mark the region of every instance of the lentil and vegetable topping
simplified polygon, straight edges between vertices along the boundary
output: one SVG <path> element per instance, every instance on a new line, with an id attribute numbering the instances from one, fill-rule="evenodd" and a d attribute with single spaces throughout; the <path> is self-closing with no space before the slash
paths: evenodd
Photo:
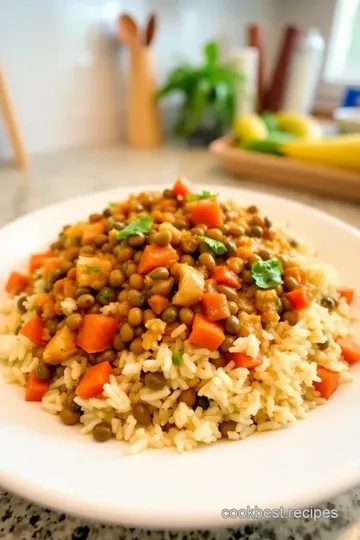
<path id="1" fill-rule="evenodd" d="M 200 429 L 193 416 L 200 419 L 212 418 L 213 425 L 193 439 L 206 442 L 222 437 L 236 439 L 267 422 L 280 422 L 272 415 L 259 408 L 244 425 L 227 392 L 242 396 L 239 380 L 246 371 L 247 384 L 259 385 L 263 380 L 261 374 L 269 366 L 272 348 L 293 333 L 306 316 L 308 310 L 315 309 L 319 317 L 341 318 L 344 305 L 353 301 L 353 289 L 318 286 L 299 251 L 299 241 L 274 228 L 270 220 L 261 216 L 256 205 L 239 208 L 232 202 L 221 203 L 217 194 L 207 191 L 197 193 L 181 178 L 161 193 L 145 192 L 130 196 L 125 202 L 112 202 L 101 213 L 91 214 L 87 219 L 64 227 L 47 252 L 31 255 L 28 275 L 12 271 L 5 290 L 15 298 L 19 334 L 33 345 L 34 367 L 27 379 L 26 400 L 41 401 L 67 425 L 83 423 L 97 441 L 104 442 L 114 436 L 140 444 L 141 428 L 154 429 L 154 435 L 173 434 L 178 448 L 185 449 L 193 444 L 181 439 L 183 433 Z M 328 331 L 309 350 L 306 365 L 322 366 L 327 372 L 313 372 L 312 392 L 327 399 L 340 383 L 326 361 L 326 355 L 337 351 L 349 364 L 360 359 L 359 346 L 350 340 L 340 342 Z M 217 374 L 218 381 L 225 389 L 220 400 L 211 384 Z M 348 339 L 342 329 L 339 336 Z"/>

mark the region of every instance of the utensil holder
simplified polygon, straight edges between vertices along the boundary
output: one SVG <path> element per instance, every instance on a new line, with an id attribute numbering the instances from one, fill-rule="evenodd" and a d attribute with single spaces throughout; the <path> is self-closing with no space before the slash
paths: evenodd
<path id="1" fill-rule="evenodd" d="M 140 149 L 155 148 L 161 145 L 162 141 L 162 131 L 161 122 L 156 97 L 156 81 L 152 51 L 149 47 L 136 46 L 131 48 L 130 53 L 129 101 L 128 104 L 128 141 L 131 147 Z"/>

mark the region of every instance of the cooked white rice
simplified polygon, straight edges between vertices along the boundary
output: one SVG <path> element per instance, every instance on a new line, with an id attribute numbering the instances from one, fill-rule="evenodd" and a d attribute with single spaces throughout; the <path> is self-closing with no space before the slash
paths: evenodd
<path id="1" fill-rule="evenodd" d="M 83 409 L 81 434 L 88 434 L 102 421 L 109 422 L 116 440 L 129 442 L 133 454 L 148 448 L 176 447 L 179 452 L 193 449 L 200 443 L 211 444 L 220 438 L 219 424 L 232 419 L 236 424 L 235 430 L 229 433 L 229 439 L 242 440 L 255 432 L 277 429 L 306 417 L 309 411 L 325 402 L 314 389 L 313 382 L 317 380 L 317 364 L 341 373 L 341 383 L 353 380 L 348 367 L 341 359 L 341 351 L 334 337 L 349 335 L 350 321 L 349 308 L 344 300 L 340 300 L 338 309 L 330 312 L 315 301 L 302 314 L 299 321 L 294 327 L 283 321 L 263 333 L 261 341 L 253 335 L 235 340 L 232 352 L 244 352 L 253 358 L 260 352 L 264 362 L 254 369 L 235 368 L 232 361 L 226 367 L 216 369 L 211 360 L 217 358 L 219 352 L 196 348 L 184 339 L 185 325 L 181 325 L 167 337 L 163 337 L 166 325 L 161 321 L 149 321 L 144 338 L 145 353 L 136 358 L 133 353 L 124 351 L 117 356 L 114 372 L 100 397 L 87 400 L 78 397 L 74 400 Z M 2 309 L 5 316 L 0 339 L 0 360 L 6 361 L 5 378 L 8 383 L 26 384 L 26 376 L 38 363 L 32 344 L 26 337 L 13 335 L 22 319 L 15 308 L 16 298 L 6 301 Z M 58 414 L 65 405 L 69 393 L 74 391 L 83 373 L 88 369 L 86 357 L 78 355 L 62 363 L 63 373 L 52 385 L 42 401 L 43 408 L 51 414 Z M 310 282 L 323 294 L 336 295 L 336 273 L 333 268 L 323 264 L 302 244 L 294 256 L 308 272 Z M 180 392 L 193 387 L 199 396 L 206 396 L 212 405 L 206 410 L 198 407 L 194 410 L 178 400 Z M 141 372 L 163 372 L 167 382 L 166 386 L 158 391 L 149 390 L 141 381 Z M 147 403 L 152 414 L 152 424 L 146 428 L 138 425 L 132 413 L 132 406 L 139 402 Z M 66 298 L 62 303 L 64 314 L 70 314 L 75 310 L 74 301 Z M 182 366 L 173 365 L 172 354 L 184 350 Z M 110 314 L 117 308 L 114 303 L 101 309 L 103 313 Z M 320 351 L 316 344 L 330 342 L 326 350 Z M 27 308 L 32 310 L 34 297 L 30 297 Z M 39 276 L 37 291 L 41 291 L 41 276 Z"/>

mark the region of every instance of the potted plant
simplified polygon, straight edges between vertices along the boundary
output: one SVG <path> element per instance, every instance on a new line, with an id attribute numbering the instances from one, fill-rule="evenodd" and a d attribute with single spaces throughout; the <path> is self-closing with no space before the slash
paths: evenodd
<path id="1" fill-rule="evenodd" d="M 206 145 L 232 127 L 233 120 L 236 110 L 236 97 L 242 77 L 231 63 L 226 64 L 220 63 L 218 44 L 211 41 L 204 46 L 204 61 L 203 65 L 196 67 L 186 64 L 182 64 L 171 71 L 163 86 L 159 90 L 158 95 L 159 99 L 174 93 L 181 94 L 182 100 L 174 130 L 177 135 L 188 139 L 191 144 L 197 144 Z"/>

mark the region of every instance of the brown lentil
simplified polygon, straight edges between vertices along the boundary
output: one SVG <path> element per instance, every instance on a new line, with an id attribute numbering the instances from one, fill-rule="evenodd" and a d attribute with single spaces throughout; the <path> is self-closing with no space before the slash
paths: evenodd
<path id="1" fill-rule="evenodd" d="M 218 285 L 217 287 L 217 291 L 222 294 L 225 294 L 226 298 L 229 300 L 236 302 L 238 297 L 237 292 L 232 288 L 225 285 Z"/>
<path id="2" fill-rule="evenodd" d="M 298 313 L 293 311 L 284 311 L 282 314 L 282 318 L 285 322 L 286 321 L 292 326 L 296 325 L 299 319 Z"/>
<path id="3" fill-rule="evenodd" d="M 152 288 L 152 294 L 157 295 L 165 296 L 166 297 L 170 295 L 172 288 L 174 284 L 174 277 L 173 279 L 172 277 L 168 279 L 163 281 L 158 281 Z"/>
<path id="4" fill-rule="evenodd" d="M 222 422 L 219 426 L 219 430 L 223 438 L 224 437 L 228 437 L 228 433 L 236 430 L 236 422 L 232 420 L 230 420 L 228 421 Z"/>
<path id="5" fill-rule="evenodd" d="M 227 364 L 228 362 L 224 354 L 220 352 L 218 358 L 215 358 L 211 359 L 211 363 L 215 366 L 216 369 L 220 368 L 224 368 Z"/>
<path id="6" fill-rule="evenodd" d="M 169 306 L 163 310 L 161 314 L 161 318 L 164 322 L 169 323 L 175 322 L 176 321 L 178 316 L 179 310 L 176 306 Z"/>
<path id="7" fill-rule="evenodd" d="M 191 308 L 187 307 L 181 307 L 179 311 L 179 318 L 181 322 L 182 323 L 188 325 L 186 326 L 191 326 L 193 322 L 194 318 L 194 313 Z"/>
<path id="8" fill-rule="evenodd" d="M 35 373 L 37 378 L 41 380 L 49 380 L 52 376 L 53 374 L 53 370 L 52 370 L 50 365 L 40 361 L 36 368 Z"/>
<path id="9" fill-rule="evenodd" d="M 195 265 L 195 261 L 193 257 L 192 256 L 188 254 L 185 254 L 180 257 L 180 263 L 190 265 L 188 266 L 193 266 Z"/>
<path id="10" fill-rule="evenodd" d="M 182 391 L 179 397 L 179 401 L 185 403 L 188 407 L 192 408 L 195 405 L 197 396 L 195 391 L 193 388 L 189 388 L 189 389 Z"/>
<path id="11" fill-rule="evenodd" d="M 105 422 L 101 422 L 94 427 L 92 432 L 94 439 L 98 442 L 105 442 L 109 440 L 112 436 L 112 431 L 111 426 L 109 423 Z"/>
<path id="12" fill-rule="evenodd" d="M 238 318 L 234 315 L 231 315 L 223 321 L 223 325 L 225 330 L 228 334 L 237 334 L 240 328 L 240 322 Z"/>
<path id="13" fill-rule="evenodd" d="M 113 339 L 112 344 L 112 345 L 115 350 L 120 352 L 126 348 L 126 344 L 121 338 L 120 334 L 116 334 Z"/>
<path id="14" fill-rule="evenodd" d="M 115 291 L 111 288 L 107 287 L 103 287 L 99 292 L 97 296 L 96 297 L 97 301 L 102 305 L 107 305 L 115 300 Z"/>
<path id="15" fill-rule="evenodd" d="M 136 337 L 130 344 L 130 351 L 134 354 L 138 356 L 145 352 L 145 351 L 142 345 L 142 338 L 140 337 Z"/>
<path id="16" fill-rule="evenodd" d="M 169 272 L 167 268 L 163 267 L 158 267 L 149 273 L 148 276 L 153 280 L 164 280 L 168 279 L 169 275 Z"/>
<path id="17" fill-rule="evenodd" d="M 221 351 L 225 352 L 229 352 L 230 346 L 231 348 L 235 340 L 234 336 L 226 335 L 224 340 L 220 346 Z"/>
<path id="18" fill-rule="evenodd" d="M 145 325 L 148 321 L 156 318 L 156 315 L 152 309 L 146 309 L 143 314 L 143 321 Z"/>
<path id="19" fill-rule="evenodd" d="M 97 302 L 90 308 L 89 307 L 88 313 L 93 314 L 99 314 L 102 306 Z"/>
<path id="20" fill-rule="evenodd" d="M 95 253 L 95 249 L 94 247 L 90 245 L 87 245 L 80 248 L 80 254 L 85 256 L 89 256 L 94 254 Z"/>
<path id="21" fill-rule="evenodd" d="M 166 384 L 166 380 L 164 376 L 161 372 L 147 372 L 144 376 L 144 382 L 146 386 L 153 390 L 159 390 L 163 388 Z"/>
<path id="22" fill-rule="evenodd" d="M 199 244 L 199 240 L 194 236 L 190 236 L 189 238 L 184 239 L 181 243 L 181 248 L 184 253 L 188 254 L 192 254 L 196 252 L 198 248 Z"/>
<path id="23" fill-rule="evenodd" d="M 300 286 L 299 282 L 293 277 L 286 274 L 283 280 L 285 288 L 289 291 L 291 291 L 299 288 Z"/>
<path id="24" fill-rule="evenodd" d="M 60 413 L 60 418 L 62 422 L 66 425 L 74 425 L 78 423 L 81 415 L 80 412 L 77 412 L 68 408 L 63 408 L 61 412 Z"/>
<path id="25" fill-rule="evenodd" d="M 109 276 L 109 283 L 111 287 L 120 287 L 124 284 L 125 279 L 124 275 L 122 271 L 118 269 L 113 269 L 115 270 L 112 270 Z"/>
<path id="26" fill-rule="evenodd" d="M 111 253 L 113 250 L 113 248 L 110 242 L 107 242 L 103 244 L 101 248 L 101 252 L 106 253 Z"/>
<path id="27" fill-rule="evenodd" d="M 128 316 L 128 323 L 132 326 L 137 326 L 141 324 L 142 323 L 143 315 L 141 309 L 136 307 L 134 307 L 130 309 Z"/>
<path id="28" fill-rule="evenodd" d="M 131 236 L 128 240 L 129 245 L 134 247 L 138 247 L 145 243 L 145 236 L 142 234 L 138 234 L 140 235 L 135 235 Z"/>
<path id="29" fill-rule="evenodd" d="M 133 340 L 135 336 L 134 330 L 132 326 L 131 327 L 129 323 L 123 323 L 125 324 L 121 327 L 120 334 L 121 339 L 125 342 L 129 342 Z"/>
<path id="30" fill-rule="evenodd" d="M 223 234 L 221 230 L 217 228 L 212 228 L 207 230 L 206 236 L 213 239 L 217 241 L 222 241 L 223 239 Z"/>
<path id="31" fill-rule="evenodd" d="M 136 403 L 133 408 L 132 412 L 134 417 L 138 423 L 147 426 L 151 424 L 151 415 L 147 405 L 142 403 Z"/>
<path id="32" fill-rule="evenodd" d="M 66 325 L 70 330 L 75 331 L 79 329 L 81 327 L 83 319 L 82 315 L 79 313 L 73 313 L 66 318 Z"/>
<path id="33" fill-rule="evenodd" d="M 109 349 L 102 352 L 97 355 L 97 362 L 100 363 L 106 361 L 108 361 L 111 365 L 116 359 L 116 353 L 111 349 Z"/>
<path id="34" fill-rule="evenodd" d="M 108 240 L 108 236 L 104 234 L 99 234 L 101 233 L 95 235 L 94 242 L 95 244 L 98 248 L 103 246 Z"/>
<path id="35" fill-rule="evenodd" d="M 122 262 L 126 262 L 132 259 L 134 255 L 134 249 L 130 246 L 125 246 L 127 247 L 122 247 L 122 248 L 118 250 L 117 255 L 118 261 L 122 263 Z"/>
<path id="36" fill-rule="evenodd" d="M 130 289 L 128 292 L 128 296 L 127 299 L 129 303 L 132 307 L 142 307 L 145 302 L 144 293 L 134 289 Z"/>
<path id="37" fill-rule="evenodd" d="M 209 253 L 203 253 L 199 256 L 198 260 L 199 264 L 206 267 L 208 270 L 212 270 L 216 265 L 214 257 Z"/>
<path id="38" fill-rule="evenodd" d="M 155 233 L 153 236 L 153 242 L 158 245 L 164 246 L 169 244 L 170 243 L 171 243 L 172 236 L 170 231 L 169 230 L 165 230 Z"/>

